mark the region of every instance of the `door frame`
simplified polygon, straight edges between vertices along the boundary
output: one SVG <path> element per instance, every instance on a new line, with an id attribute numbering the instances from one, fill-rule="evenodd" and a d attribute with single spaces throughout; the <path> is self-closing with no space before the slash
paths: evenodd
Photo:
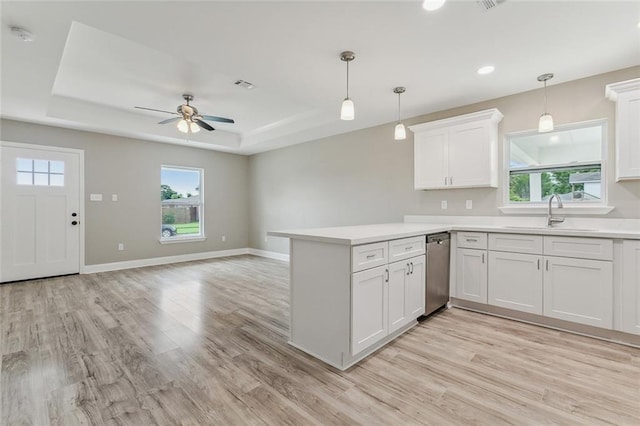
<path id="1" fill-rule="evenodd" d="M 78 172 L 79 184 L 79 214 L 80 218 L 79 243 L 79 273 L 84 274 L 86 269 L 85 260 L 85 217 L 84 184 L 85 180 L 84 171 L 84 150 L 80 149 L 41 145 L 33 143 L 25 143 L 4 141 L 0 140 L 0 147 L 12 147 L 16 148 L 58 152 L 76 154 L 79 156 L 79 168 Z M 2 213 L 2 186 L 0 183 L 0 221 Z M 2 248 L 0 244 L 0 259 L 2 255 Z M 0 149 L 0 162 L 2 153 Z M 2 237 L 0 228 L 0 238 Z"/>

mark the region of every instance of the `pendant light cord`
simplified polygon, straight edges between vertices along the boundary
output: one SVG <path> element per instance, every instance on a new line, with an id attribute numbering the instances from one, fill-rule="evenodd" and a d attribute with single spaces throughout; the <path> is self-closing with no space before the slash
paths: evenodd
<path id="1" fill-rule="evenodd" d="M 347 99 L 349 99 L 349 62 L 351 61 L 346 61 L 347 66 L 346 81 L 346 85 Z"/>
<path id="2" fill-rule="evenodd" d="M 545 109 L 544 113 L 547 114 L 547 80 L 545 80 L 544 83 L 544 97 Z"/>
<path id="3" fill-rule="evenodd" d="M 400 97 L 401 93 L 398 93 L 398 122 L 402 121 L 401 120 L 401 103 Z"/>

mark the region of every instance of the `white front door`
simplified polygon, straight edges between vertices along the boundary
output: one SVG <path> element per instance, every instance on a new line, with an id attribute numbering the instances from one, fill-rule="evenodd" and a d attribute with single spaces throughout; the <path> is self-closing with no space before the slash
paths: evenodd
<path id="1" fill-rule="evenodd" d="M 62 151 L 35 146 L 29 147 L 0 144 L 1 181 L 0 186 L 0 282 L 4 282 L 75 273 L 79 273 L 80 257 L 80 176 L 80 153 Z"/>

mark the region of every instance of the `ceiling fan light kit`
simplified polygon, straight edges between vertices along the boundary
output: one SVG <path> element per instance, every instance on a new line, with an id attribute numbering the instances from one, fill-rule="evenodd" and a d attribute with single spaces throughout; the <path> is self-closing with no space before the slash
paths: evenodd
<path id="1" fill-rule="evenodd" d="M 539 120 L 538 127 L 538 132 L 543 133 L 553 131 L 554 127 L 553 117 L 547 111 L 547 81 L 554 77 L 554 74 L 550 73 L 546 73 L 537 77 L 537 80 L 544 83 L 544 112 L 541 116 Z"/>
<path id="2" fill-rule="evenodd" d="M 346 83 L 346 96 L 342 103 L 340 116 L 341 120 L 348 120 L 346 121 L 354 120 L 355 116 L 355 107 L 353 102 L 349 96 L 349 63 L 355 59 L 355 53 L 351 51 L 345 51 L 340 54 L 340 59 L 347 63 Z"/>
<path id="3" fill-rule="evenodd" d="M 177 130 L 183 133 L 198 133 L 202 128 L 209 131 L 216 130 L 203 120 L 234 124 L 236 122 L 232 119 L 215 116 L 200 114 L 197 108 L 189 104 L 195 97 L 191 94 L 183 94 L 182 96 L 186 103 L 178 106 L 176 112 L 173 112 L 150 108 L 136 106 L 135 108 L 140 109 L 177 115 L 179 117 L 175 117 L 161 121 L 157 124 L 165 124 L 177 121 Z"/>

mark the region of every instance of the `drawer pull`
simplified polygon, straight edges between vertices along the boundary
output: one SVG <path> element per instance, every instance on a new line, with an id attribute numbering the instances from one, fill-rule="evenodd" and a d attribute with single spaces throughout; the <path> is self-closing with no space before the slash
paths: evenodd
<path id="1" fill-rule="evenodd" d="M 540 259 L 538 259 L 537 262 L 537 269 L 540 270 Z"/>
<path id="2" fill-rule="evenodd" d="M 478 240 L 479 239 L 471 238 L 466 238 L 466 241 L 469 242 L 477 242 Z"/>
<path id="3" fill-rule="evenodd" d="M 374 254 L 370 254 L 372 255 L 367 255 L 366 257 L 367 259 L 371 259 L 375 258 L 376 255 Z"/>
<path id="4" fill-rule="evenodd" d="M 405 247 L 405 251 L 407 251 L 413 249 L 413 246 L 407 246 L 409 247 Z"/>

